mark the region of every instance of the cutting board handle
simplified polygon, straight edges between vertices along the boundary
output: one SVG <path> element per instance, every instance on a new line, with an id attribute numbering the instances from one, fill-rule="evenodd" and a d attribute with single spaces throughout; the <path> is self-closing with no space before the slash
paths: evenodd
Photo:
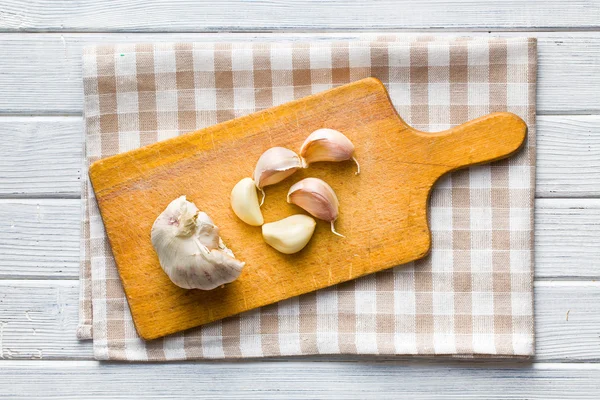
<path id="1" fill-rule="evenodd" d="M 527 132 L 527 126 L 521 118 L 514 114 L 507 112 L 499 112 L 486 115 L 445 131 L 434 133 L 422 132 L 409 127 L 413 134 L 419 138 L 414 141 L 414 148 L 408 153 L 417 160 L 427 159 L 433 165 L 443 167 L 444 173 L 469 166 L 490 162 L 508 157 L 519 149 L 524 142 Z"/>

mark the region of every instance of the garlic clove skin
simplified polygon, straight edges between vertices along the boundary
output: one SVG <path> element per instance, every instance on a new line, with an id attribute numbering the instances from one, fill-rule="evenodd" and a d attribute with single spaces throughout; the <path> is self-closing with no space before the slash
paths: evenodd
<path id="1" fill-rule="evenodd" d="M 304 248 L 310 240 L 314 232 L 316 225 L 316 221 L 312 218 L 303 214 L 296 214 L 278 221 L 265 224 L 262 227 L 262 234 L 265 242 L 280 252 L 286 254 L 293 254 L 298 252 Z"/>
<path id="2" fill-rule="evenodd" d="M 222 242 L 219 235 L 219 228 L 215 225 L 207 214 L 203 212 L 198 212 L 196 219 L 196 231 L 195 236 L 199 239 L 200 243 L 210 249 L 220 248 L 219 247 Z"/>
<path id="3" fill-rule="evenodd" d="M 355 148 L 352 142 L 343 134 L 336 130 L 326 128 L 322 128 L 311 133 L 307 138 L 301 147 L 300 154 L 305 169 L 310 164 L 314 162 L 327 161 L 337 162 L 341 161 L 352 160 L 357 164 L 357 176 L 360 172 L 360 166 L 357 160 L 354 156 Z"/>
<path id="4" fill-rule="evenodd" d="M 254 226 L 261 226 L 264 222 L 263 216 L 260 209 L 255 181 L 250 178 L 244 178 L 237 183 L 232 190 L 230 198 L 232 208 L 235 214 L 245 223 Z"/>
<path id="5" fill-rule="evenodd" d="M 288 203 L 294 204 L 302 208 L 318 219 L 324 220 L 331 223 L 331 229 L 333 233 L 339 236 L 344 237 L 344 236 L 335 231 L 334 224 L 338 217 L 339 213 L 339 202 L 335 193 L 331 187 L 321 179 L 309 177 L 302 180 L 293 185 L 288 192 L 287 199 Z"/>
<path id="6" fill-rule="evenodd" d="M 257 188 L 261 191 L 263 196 L 260 205 L 262 206 L 265 197 L 264 188 L 266 186 L 275 184 L 285 179 L 302 167 L 302 163 L 299 156 L 293 151 L 282 147 L 274 147 L 269 149 L 262 154 L 257 162 L 253 176 Z"/>
<path id="7" fill-rule="evenodd" d="M 219 235 L 219 230 L 206 213 L 200 212 L 194 203 L 187 201 L 185 196 L 181 196 L 170 203 L 154 222 L 151 233 L 151 241 L 157 253 L 161 267 L 175 285 L 185 289 L 195 289 L 210 290 L 231 282 L 238 278 L 245 264 L 234 257 L 232 252 L 223 243 Z"/>
<path id="8" fill-rule="evenodd" d="M 288 192 L 287 198 L 288 203 L 295 204 L 304 209 L 317 218 L 328 221 L 337 219 L 338 215 L 339 202 L 332 188 L 324 181 L 318 178 L 308 177 L 292 185 Z"/>
<path id="9" fill-rule="evenodd" d="M 211 290 L 233 281 L 239 277 L 245 264 L 231 257 L 224 252 L 219 250 L 210 250 L 206 253 L 198 253 L 196 248 L 196 254 L 190 255 L 188 259 L 182 258 L 180 263 L 174 264 L 168 268 L 163 268 L 173 283 L 178 286 L 184 289 L 192 289 Z"/>

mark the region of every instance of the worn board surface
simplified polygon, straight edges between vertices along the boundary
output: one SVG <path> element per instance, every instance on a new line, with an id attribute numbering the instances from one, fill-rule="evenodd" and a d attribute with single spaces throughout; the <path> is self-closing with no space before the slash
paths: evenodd
<path id="1" fill-rule="evenodd" d="M 138 332 L 144 339 L 152 339 L 203 324 L 421 258 L 430 250 L 430 239 L 426 213 L 429 192 L 436 180 L 447 172 L 466 166 L 503 158 L 519 148 L 525 138 L 526 126 L 517 116 L 507 113 L 493 114 L 438 134 L 422 133 L 409 128 L 397 115 L 381 82 L 370 78 L 196 132 L 96 162 L 90 168 L 90 175 L 104 222 Z M 345 133 L 356 145 L 356 154 L 362 166 L 362 173 L 355 177 L 353 163 L 321 163 L 299 172 L 281 183 L 268 188 L 263 213 L 268 223 L 302 211 L 284 200 L 291 183 L 308 176 L 320 177 L 332 186 L 339 196 L 341 214 L 336 227 L 347 238 L 334 237 L 325 221 L 320 222 L 309 245 L 296 255 L 282 255 L 264 243 L 259 228 L 246 225 L 235 216 L 229 206 L 229 193 L 237 181 L 252 174 L 257 157 L 270 147 L 279 146 L 298 149 L 310 132 L 323 127 L 337 129 Z M 176 287 L 161 269 L 149 239 L 152 223 L 169 202 L 184 193 L 220 227 L 223 240 L 246 265 L 239 280 L 212 291 L 186 290 Z"/>

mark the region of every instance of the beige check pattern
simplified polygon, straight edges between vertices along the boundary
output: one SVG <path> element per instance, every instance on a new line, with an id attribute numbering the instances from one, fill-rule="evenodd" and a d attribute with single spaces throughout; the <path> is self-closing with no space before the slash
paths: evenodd
<path id="1" fill-rule="evenodd" d="M 297 297 L 199 328 L 149 342 L 142 341 L 136 333 L 89 181 L 83 182 L 83 226 L 79 338 L 94 340 L 94 355 L 99 359 L 148 361 L 320 354 L 392 354 L 425 356 L 490 357 L 531 356 L 534 351 L 533 304 L 533 217 L 535 144 L 536 41 L 532 39 L 407 38 L 390 35 L 353 42 L 203 43 L 147 44 L 87 47 L 84 52 L 84 73 L 86 140 L 85 172 L 90 162 L 296 99 L 369 76 L 377 77 L 386 85 L 397 111 L 408 123 L 421 130 L 439 131 L 494 111 L 510 111 L 524 118 L 529 127 L 528 144 L 511 159 L 450 174 L 437 184 L 432 194 L 430 218 L 434 246 L 430 255 L 424 259 L 340 285 Z"/>

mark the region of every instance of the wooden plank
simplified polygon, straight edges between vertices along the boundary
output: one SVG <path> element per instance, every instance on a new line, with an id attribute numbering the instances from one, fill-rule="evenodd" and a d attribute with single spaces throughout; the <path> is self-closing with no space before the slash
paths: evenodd
<path id="1" fill-rule="evenodd" d="M 17 281 L 0 281 L 0 361 L 10 359 L 89 359 L 93 358 L 92 345 L 91 341 L 78 341 L 75 335 L 78 322 L 78 302 L 79 286 L 77 281 Z"/>
<path id="2" fill-rule="evenodd" d="M 0 197 L 80 197 L 81 147 L 83 124 L 81 117 L 0 117 L 0 130 L 4 144 L 0 149 Z M 536 197 L 587 197 L 600 195 L 600 164 L 596 162 L 600 157 L 600 116 L 591 115 L 571 116 L 567 115 L 555 116 L 538 116 L 537 145 L 537 155 L 538 159 Z"/>
<path id="3" fill-rule="evenodd" d="M 232 41 L 317 40 L 354 39 L 366 35 L 358 32 L 339 34 L 300 34 L 296 33 L 274 34 L 131 34 L 127 35 L 110 33 L 94 34 L 0 34 L 0 71 L 0 113 L 45 114 L 81 114 L 83 106 L 81 68 L 82 46 L 94 43 L 189 41 Z M 600 75 L 597 70 L 600 63 L 600 32 L 531 33 L 511 32 L 507 33 L 494 33 L 493 36 L 538 36 L 539 68 L 538 111 L 543 114 L 559 114 L 563 113 L 580 114 L 598 113 L 600 109 Z M 486 33 L 469 33 L 469 35 L 492 36 Z"/>
<path id="4" fill-rule="evenodd" d="M 0 200 L 0 279 L 38 278 L 43 279 L 78 279 L 80 204 L 78 199 L 40 199 L 38 200 Z M 540 199 L 536 201 L 535 224 L 536 249 L 535 254 L 535 277 L 544 279 L 581 278 L 600 278 L 600 199 Z"/>
<path id="5" fill-rule="evenodd" d="M 538 116 L 536 193 L 536 197 L 595 197 L 600 196 L 600 136 L 600 116 L 589 115 L 585 116 Z"/>
<path id="6" fill-rule="evenodd" d="M 536 349 L 536 361 L 547 361 L 551 360 L 568 362 L 585 360 L 587 362 L 600 362 L 600 307 L 600 282 L 536 282 L 535 293 Z"/>
<path id="7" fill-rule="evenodd" d="M 42 197 L 78 197 L 81 190 L 80 174 L 82 162 L 82 153 L 83 123 L 80 117 L 0 117 L 0 137 L 2 141 L 0 148 L 0 197 L 15 196 Z"/>
<path id="8" fill-rule="evenodd" d="M 581 0 L 572 2 L 566 7 L 564 2 L 556 0 L 516 0 L 509 2 L 498 0 L 475 2 L 425 0 L 415 3 L 409 0 L 388 1 L 384 0 L 373 0 L 369 2 L 336 0 L 324 2 L 305 0 L 262 0 L 249 2 L 241 0 L 216 0 L 209 2 L 178 1 L 166 2 L 159 0 L 117 0 L 105 4 L 87 0 L 80 0 L 68 2 L 54 2 L 15 0 L 3 0 L 0 29 L 4 31 L 121 31 L 125 32 L 156 31 L 172 32 L 191 31 L 265 31 L 282 30 L 399 29 L 509 29 L 591 28 L 600 26 L 597 17 L 600 13 L 600 5 L 594 0 Z"/>
<path id="9" fill-rule="evenodd" d="M 579 278 L 583 277 L 595 279 L 600 277 L 600 199 L 541 199 L 536 201 L 535 222 L 535 245 L 536 277 L 551 278 Z"/>
<path id="10" fill-rule="evenodd" d="M 538 44 L 538 73 L 537 106 L 538 113 L 545 114 L 559 114 L 563 113 L 582 114 L 597 114 L 600 110 L 600 34 L 595 33 L 589 41 L 581 37 L 557 34 L 552 34 L 551 38 L 539 37 Z"/>
<path id="11" fill-rule="evenodd" d="M 78 310 L 78 283 L 73 281 L 28 281 L 18 280 L 12 281 L 0 280 L 0 353 L 4 359 L 28 359 L 32 358 L 55 359 L 92 359 L 91 341 L 80 342 L 75 338 Z M 535 288 L 536 362 L 600 362 L 600 310 L 597 306 L 600 302 L 600 282 L 537 282 Z M 351 356 L 328 357 L 319 357 L 319 361 L 332 360 L 356 360 Z M 395 358 L 366 357 L 365 360 L 390 360 Z M 310 357 L 303 357 L 304 361 L 314 359 Z"/>
<path id="12" fill-rule="evenodd" d="M 471 362 L 411 361 L 304 362 L 295 360 L 252 362 L 209 362 L 154 364 L 102 363 L 91 361 L 0 361 L 0 391 L 9 399 L 49 399 L 160 399 L 167 398 L 190 399 L 364 399 L 488 399 L 492 400 L 507 399 L 596 399 L 600 388 L 600 369 L 599 365 L 577 364 L 568 365 L 550 363 L 534 364 L 503 363 L 475 364 Z"/>
<path id="13" fill-rule="evenodd" d="M 34 278 L 70 278 L 75 280 L 78 276 L 79 261 L 80 215 L 80 199 L 48 199 L 30 200 L 0 200 L 0 268 L 0 277 L 5 279 Z"/>

